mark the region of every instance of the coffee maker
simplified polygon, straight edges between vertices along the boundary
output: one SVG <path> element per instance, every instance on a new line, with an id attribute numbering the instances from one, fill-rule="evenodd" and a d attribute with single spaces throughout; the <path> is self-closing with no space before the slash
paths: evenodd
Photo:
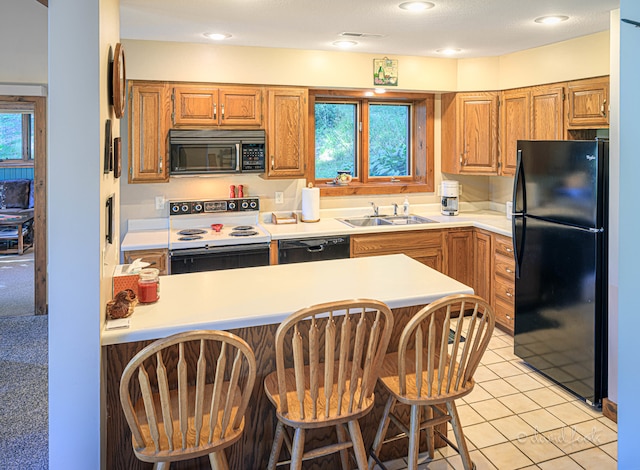
<path id="1" fill-rule="evenodd" d="M 441 213 L 444 215 L 458 215 L 459 197 L 460 190 L 458 181 L 442 181 L 440 194 L 441 196 Z"/>

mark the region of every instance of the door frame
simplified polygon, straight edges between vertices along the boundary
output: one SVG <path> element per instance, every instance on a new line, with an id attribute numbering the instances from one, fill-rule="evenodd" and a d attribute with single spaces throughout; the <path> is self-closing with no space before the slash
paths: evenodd
<path id="1" fill-rule="evenodd" d="M 46 148 L 47 138 L 46 129 L 47 113 L 46 108 L 47 98 L 43 96 L 0 96 L 0 102 L 11 103 L 27 103 L 33 105 L 34 117 L 34 150 L 33 154 L 34 160 L 34 243 L 34 301 L 35 307 L 34 314 L 39 315 L 44 315 L 48 313 L 47 292 L 47 225 L 46 221 L 47 207 L 47 152 Z"/>

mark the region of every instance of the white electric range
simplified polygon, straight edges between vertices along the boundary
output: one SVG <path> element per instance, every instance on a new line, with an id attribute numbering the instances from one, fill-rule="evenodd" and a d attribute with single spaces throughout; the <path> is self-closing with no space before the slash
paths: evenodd
<path id="1" fill-rule="evenodd" d="M 170 273 L 176 274 L 268 265 L 271 235 L 259 225 L 259 198 L 236 198 L 222 200 L 170 201 L 169 234 Z"/>

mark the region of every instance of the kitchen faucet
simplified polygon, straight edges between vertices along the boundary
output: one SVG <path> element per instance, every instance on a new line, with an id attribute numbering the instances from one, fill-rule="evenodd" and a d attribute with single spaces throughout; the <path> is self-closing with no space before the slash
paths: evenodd
<path id="1" fill-rule="evenodd" d="M 393 215 L 396 216 L 398 215 L 398 205 L 397 203 L 393 203 L 394 213 Z"/>
<path id="2" fill-rule="evenodd" d="M 370 202 L 371 205 L 373 209 L 374 215 L 376 218 L 379 214 L 378 211 L 378 207 L 374 202 Z"/>

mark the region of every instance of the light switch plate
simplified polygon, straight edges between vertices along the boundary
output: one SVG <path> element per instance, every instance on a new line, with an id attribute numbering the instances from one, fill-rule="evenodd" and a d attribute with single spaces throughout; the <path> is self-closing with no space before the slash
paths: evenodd
<path id="1" fill-rule="evenodd" d="M 164 209 L 165 201 L 164 196 L 156 196 L 155 199 L 155 206 L 156 210 L 160 210 Z"/>
<path id="2" fill-rule="evenodd" d="M 284 196 L 283 192 L 278 192 L 275 192 L 275 204 L 283 204 L 284 202 Z"/>

